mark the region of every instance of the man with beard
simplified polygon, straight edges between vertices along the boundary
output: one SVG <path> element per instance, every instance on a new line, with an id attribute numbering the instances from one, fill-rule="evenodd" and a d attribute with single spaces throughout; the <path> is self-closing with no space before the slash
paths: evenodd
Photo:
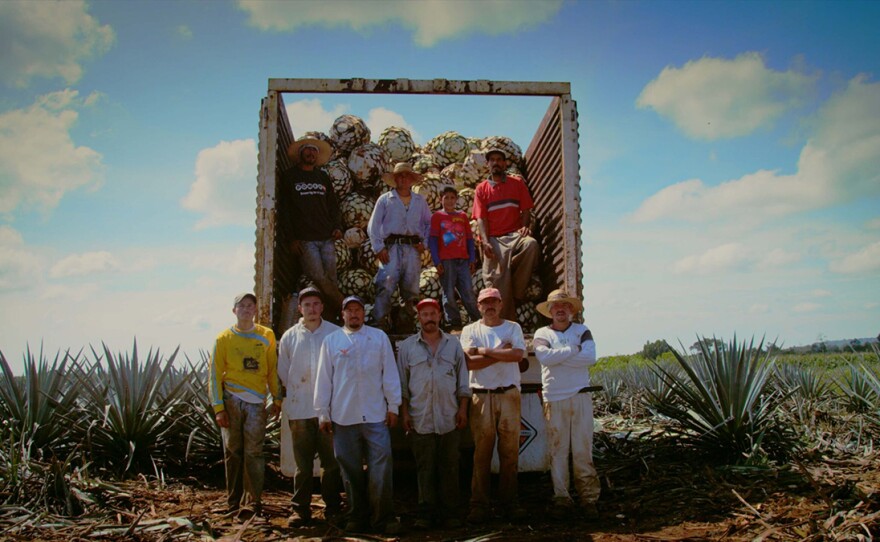
<path id="1" fill-rule="evenodd" d="M 419 511 L 414 526 L 419 529 L 429 528 L 434 523 L 450 529 L 462 525 L 458 517 L 459 488 L 458 483 L 460 430 L 467 425 L 467 410 L 470 397 L 467 366 L 461 345 L 456 338 L 440 330 L 441 308 L 439 302 L 429 298 L 419 302 L 416 307 L 421 331 L 400 343 L 398 353 L 398 365 L 401 377 L 402 397 L 401 417 L 404 430 L 408 434 L 416 462 L 419 497 Z"/>
<path id="2" fill-rule="evenodd" d="M 503 319 L 501 313 L 504 302 L 497 288 L 485 288 L 478 294 L 478 306 L 482 319 L 464 327 L 461 336 L 461 344 L 466 354 L 472 394 L 469 417 L 475 447 L 474 453 L 471 499 L 468 523 L 481 524 L 489 519 L 490 505 L 490 472 L 493 450 L 497 442 L 499 462 L 499 496 L 504 513 L 509 520 L 520 521 L 525 518 L 525 512 L 518 503 L 517 484 L 520 425 L 520 377 L 519 362 L 525 357 L 526 347 L 520 324 Z"/>
<path id="3" fill-rule="evenodd" d="M 540 256 L 540 248 L 537 242 L 531 235 L 531 219 L 530 210 L 534 205 L 523 178 L 507 174 L 507 156 L 502 149 L 492 148 L 485 153 L 492 177 L 481 182 L 475 190 L 473 217 L 477 221 L 483 260 L 482 272 L 486 286 L 497 288 L 505 299 L 501 317 L 510 320 L 516 320 L 516 302 L 523 299 L 531 277 Z"/>
<path id="4" fill-rule="evenodd" d="M 596 363 L 596 348 L 591 332 L 587 326 L 572 321 L 573 316 L 584 309 L 579 299 L 570 296 L 563 290 L 557 289 L 550 293 L 546 301 L 538 305 L 537 310 L 552 320 L 550 326 L 542 327 L 535 333 L 534 342 L 536 357 L 541 365 L 545 420 L 547 424 L 547 438 L 551 462 L 551 474 L 554 490 L 554 497 L 551 515 L 558 519 L 567 519 L 573 502 L 569 494 L 569 451 L 574 474 L 574 483 L 585 519 L 598 519 L 596 504 L 600 491 L 600 482 L 592 460 L 593 420 L 589 367 Z"/>
<path id="5" fill-rule="evenodd" d="M 316 412 L 314 408 L 314 392 L 320 349 L 325 337 L 340 328 L 323 319 L 322 315 L 324 307 L 321 293 L 317 288 L 309 287 L 300 291 L 298 297 L 299 310 L 302 315 L 300 321 L 284 333 L 279 344 L 278 374 L 285 393 L 283 407 L 293 439 L 293 454 L 296 467 L 294 478 L 293 510 L 288 522 L 289 527 L 302 527 L 311 521 L 311 502 L 313 479 L 314 457 L 318 454 L 322 466 L 321 491 L 325 506 L 325 520 L 335 516 L 340 512 L 342 483 L 339 466 L 334 456 L 332 437 L 320 431 Z"/>
<path id="6" fill-rule="evenodd" d="M 342 303 L 344 327 L 328 335 L 321 346 L 313 407 L 317 410 L 321 431 L 332 435 L 336 458 L 341 468 L 350 511 L 345 531 L 362 532 L 369 528 L 388 535 L 400 534 L 401 526 L 393 515 L 392 488 L 392 455 L 390 429 L 396 425 L 401 399 L 400 379 L 389 338 L 380 330 L 364 325 L 365 312 L 363 300 L 356 296 L 348 296 Z M 366 461 L 367 473 L 363 468 Z"/>
<path id="7" fill-rule="evenodd" d="M 337 284 L 336 251 L 334 241 L 342 238 L 342 222 L 340 208 L 329 177 L 321 168 L 329 159 L 333 151 L 328 143 L 319 139 L 304 137 L 291 144 L 287 151 L 294 165 L 282 175 L 281 187 L 288 202 L 283 216 L 291 236 L 290 248 L 295 257 L 299 258 L 303 272 L 321 291 L 328 305 L 328 313 L 338 318 L 342 296 Z"/>

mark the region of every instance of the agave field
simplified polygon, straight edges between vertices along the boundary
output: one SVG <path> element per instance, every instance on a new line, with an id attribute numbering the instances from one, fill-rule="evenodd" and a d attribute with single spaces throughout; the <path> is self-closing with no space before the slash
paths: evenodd
<path id="1" fill-rule="evenodd" d="M 880 366 L 877 353 L 770 355 L 761 343 L 733 341 L 701 340 L 699 350 L 674 349 L 651 361 L 636 355 L 604 358 L 593 368 L 593 381 L 604 389 L 594 395 L 596 417 L 595 456 L 603 487 L 599 522 L 551 522 L 544 512 L 552 494 L 547 474 L 520 475 L 520 499 L 531 514 L 528 524 L 490 523 L 488 527 L 403 535 L 410 540 L 485 540 L 580 539 L 609 540 L 870 540 L 880 532 Z M 284 524 L 289 511 L 290 481 L 278 474 L 278 422 L 270 428 L 267 451 L 271 471 L 265 498 L 267 517 L 242 523 L 223 515 L 224 500 L 221 441 L 206 394 L 206 355 L 196 360 L 151 350 L 144 355 L 136 345 L 129 352 L 115 353 L 106 348 L 54 354 L 26 352 L 23 373 L 14 375 L 4 354 L 0 355 L 0 538 L 18 540 L 283 540 L 297 536 L 341 540 L 342 533 L 327 523 L 292 532 Z M 405 525 L 416 515 L 415 481 L 404 457 L 395 474 L 395 503 Z M 467 460 L 461 482 L 466 496 Z"/>

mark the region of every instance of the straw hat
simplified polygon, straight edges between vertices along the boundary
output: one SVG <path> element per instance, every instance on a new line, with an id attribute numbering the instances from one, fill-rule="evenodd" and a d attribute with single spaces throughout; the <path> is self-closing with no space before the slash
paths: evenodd
<path id="1" fill-rule="evenodd" d="M 537 311 L 548 318 L 552 318 L 550 310 L 551 305 L 555 303 L 570 303 L 573 308 L 573 312 L 577 313 L 583 310 L 583 304 L 579 299 L 569 296 L 565 290 L 561 289 L 558 289 L 551 292 L 548 296 L 547 300 L 537 305 Z"/>
<path id="2" fill-rule="evenodd" d="M 412 165 L 407 162 L 399 162 L 394 167 L 393 171 L 383 175 L 383 181 L 388 185 L 392 187 L 396 187 L 396 177 L 400 175 L 409 175 L 415 178 L 414 185 L 422 181 L 422 175 L 415 171 L 412 167 Z"/>
<path id="3" fill-rule="evenodd" d="M 314 167 L 321 167 L 329 161 L 333 151 L 329 143 L 318 139 L 306 137 L 302 137 L 292 143 L 288 148 L 288 155 L 295 164 L 299 165 L 301 161 L 301 152 L 304 147 L 308 146 L 312 146 L 318 149 L 318 156 Z"/>

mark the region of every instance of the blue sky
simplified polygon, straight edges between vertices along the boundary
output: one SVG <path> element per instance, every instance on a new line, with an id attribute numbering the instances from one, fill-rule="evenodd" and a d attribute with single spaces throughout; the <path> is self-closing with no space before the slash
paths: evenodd
<path id="1" fill-rule="evenodd" d="M 792 345 L 828 338 L 875 337 L 880 330 L 880 93 L 878 81 L 880 4 L 869 2 L 478 2 L 226 2 L 5 2 L 0 5 L 0 350 L 14 362 L 27 346 L 75 350 L 104 341 L 114 350 L 127 349 L 135 336 L 141 346 L 198 355 L 231 320 L 230 303 L 235 293 L 252 287 L 258 109 L 270 77 L 458 79 L 569 81 L 579 110 L 586 316 L 602 355 L 636 352 L 649 339 L 691 342 L 695 334 L 766 335 Z M 374 138 L 387 125 L 409 126 L 421 143 L 450 128 L 468 136 L 508 135 L 525 149 L 547 105 L 547 99 L 314 95 L 287 95 L 295 130 L 328 129 L 336 116 L 347 112 L 368 119 Z"/>

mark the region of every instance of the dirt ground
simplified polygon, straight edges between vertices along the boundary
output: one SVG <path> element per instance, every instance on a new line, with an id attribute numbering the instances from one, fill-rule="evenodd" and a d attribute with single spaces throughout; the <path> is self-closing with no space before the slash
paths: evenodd
<path id="1" fill-rule="evenodd" d="M 453 530 L 414 531 L 412 525 L 416 513 L 417 489 L 410 457 L 396 457 L 395 508 L 406 530 L 399 540 L 464 541 L 503 540 L 585 540 L 608 541 L 728 540 L 869 540 L 880 536 L 880 453 L 869 449 L 857 453 L 810 457 L 809 462 L 780 466 L 746 467 L 720 467 L 671 442 L 646 439 L 618 441 L 597 439 L 597 463 L 603 486 L 598 521 L 587 522 L 575 516 L 563 521 L 552 521 L 546 511 L 552 492 L 549 474 L 525 473 L 520 475 L 520 501 L 529 513 L 527 521 L 513 526 L 498 517 L 481 528 L 465 527 Z M 290 511 L 291 481 L 270 468 L 264 500 L 265 518 L 244 521 L 225 516 L 221 465 L 209 472 L 164 483 L 143 479 L 90 489 L 103 500 L 100 510 L 72 520 L 45 514 L 29 515 L 10 507 L 0 508 L 0 539 L 57 541 L 98 540 L 217 540 L 229 541 L 340 540 L 396 540 L 374 535 L 346 535 L 335 525 L 324 521 L 319 497 L 313 499 L 316 519 L 310 527 L 289 530 L 285 522 Z M 463 503 L 468 495 L 469 465 L 464 460 L 461 481 Z"/>

